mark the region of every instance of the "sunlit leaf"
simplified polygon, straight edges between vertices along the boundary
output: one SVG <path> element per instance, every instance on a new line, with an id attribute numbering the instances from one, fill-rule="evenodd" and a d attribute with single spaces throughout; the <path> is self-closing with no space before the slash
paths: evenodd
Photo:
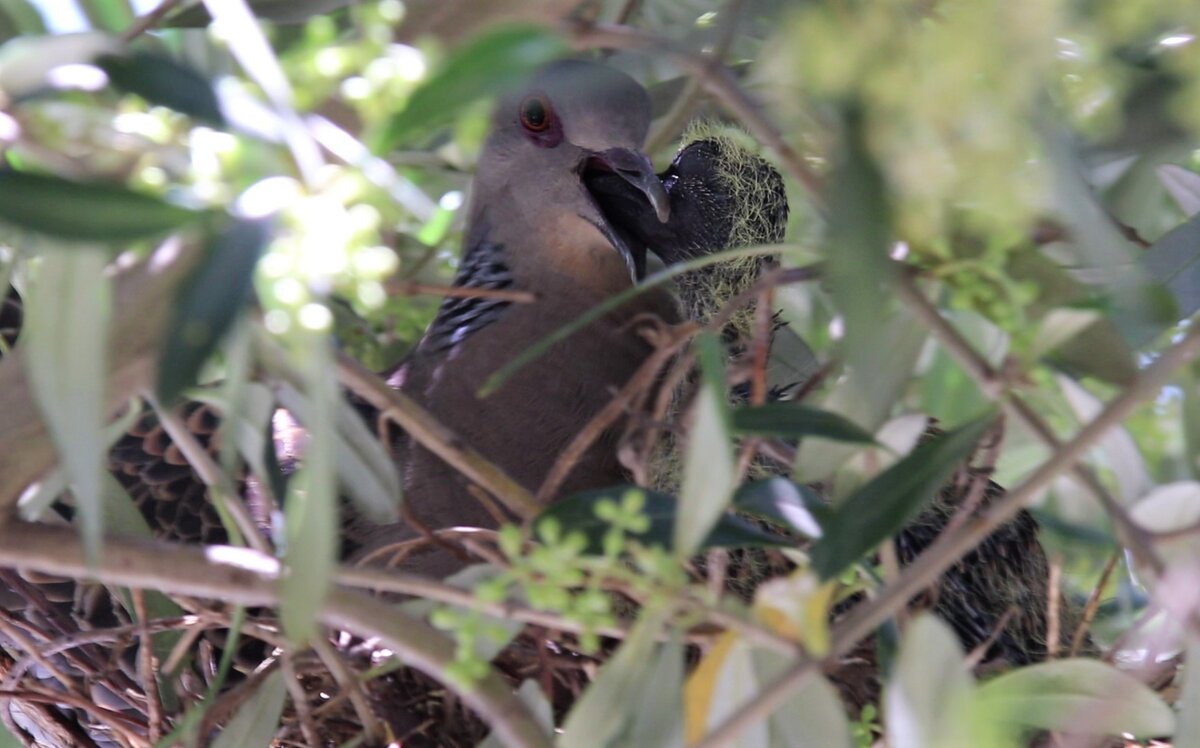
<path id="1" fill-rule="evenodd" d="M 979 686 L 976 696 L 981 713 L 993 715 L 995 719 L 1033 728 L 1110 735 L 1131 734 L 1136 737 L 1168 737 L 1175 728 L 1175 715 L 1157 694 L 1136 678 L 1098 660 L 1084 659 L 1065 659 L 1032 665 L 1013 670 Z"/>
<path id="2" fill-rule="evenodd" d="M 1157 168 L 1157 174 L 1164 187 L 1181 210 L 1186 216 L 1190 217 L 1200 212 L 1200 174 L 1173 164 L 1165 164 Z"/>
<path id="3" fill-rule="evenodd" d="M 622 739 L 639 720 L 638 715 L 643 706 L 638 696 L 646 686 L 645 665 L 656 658 L 660 648 L 656 639 L 666 619 L 664 610 L 644 610 L 637 623 L 616 652 L 604 665 L 566 717 L 557 745 L 563 748 L 599 748 L 629 745 Z M 683 655 L 676 646 L 675 655 Z"/>
<path id="4" fill-rule="evenodd" d="M 710 334 L 698 336 L 696 343 L 704 384 L 697 395 L 693 412 L 694 420 L 688 431 L 684 455 L 684 465 L 673 539 L 674 549 L 682 555 L 690 555 L 698 549 L 730 502 L 737 480 L 729 432 L 729 423 L 725 400 L 724 369 L 724 355 L 719 341 Z"/>
<path id="5" fill-rule="evenodd" d="M 102 496 L 107 452 L 104 429 L 107 418 L 106 408 L 108 323 L 111 303 L 109 283 L 104 274 L 108 259 L 106 252 L 95 247 L 73 251 L 57 249 L 43 255 L 34 290 L 26 300 L 25 342 L 29 377 L 35 397 L 57 447 L 61 466 L 79 510 L 84 546 L 91 562 L 98 560 L 103 532 Z"/>
<path id="6" fill-rule="evenodd" d="M 743 485 L 733 498 L 733 506 L 737 511 L 752 514 L 772 520 L 792 529 L 810 538 L 818 538 L 821 533 L 820 523 L 829 511 L 828 505 L 809 487 L 778 476 Z"/>
<path id="7" fill-rule="evenodd" d="M 11 99 L 19 99 L 52 87 L 49 80 L 49 73 L 56 68 L 67 65 L 84 65 L 92 63 L 98 55 L 117 53 L 121 49 L 117 39 L 106 34 L 94 32 L 45 36 L 19 37 L 4 44 L 0 49 L 0 90 Z"/>
<path id="8" fill-rule="evenodd" d="M 811 552 L 814 567 L 824 580 L 831 578 L 898 531 L 918 514 L 923 506 L 930 502 L 957 468 L 972 454 L 979 440 L 993 424 L 993 416 L 988 414 L 928 441 L 841 502 L 824 526 L 824 535 L 814 545 Z"/>
<path id="9" fill-rule="evenodd" d="M 202 214 L 111 183 L 87 183 L 71 181 L 54 176 L 0 169 L 0 219 L 12 225 L 62 239 L 92 242 L 122 242 L 158 236 L 195 220 Z"/>
<path id="10" fill-rule="evenodd" d="M 253 272 L 269 234 L 269 225 L 263 221 L 239 220 L 210 240 L 204 259 L 181 288 L 176 298 L 169 327 L 160 355 L 157 388 L 162 403 L 172 403 L 184 389 L 195 384 L 200 368 L 213 352 L 251 297 L 253 285 Z"/>
<path id="11" fill-rule="evenodd" d="M 752 646 L 735 632 L 729 631 L 722 634 L 689 676 L 684 689 L 684 713 L 685 735 L 688 743 L 697 743 L 711 729 L 733 715 L 738 707 L 748 702 L 758 694 L 761 683 L 755 668 Z M 737 743 L 741 748 L 767 748 L 771 745 L 768 724 L 762 720 L 742 730 Z"/>
<path id="12" fill-rule="evenodd" d="M 629 490 L 644 491 L 645 502 L 642 512 L 649 521 L 647 529 L 639 533 L 630 532 L 629 537 L 644 544 L 672 548 L 672 536 L 679 504 L 674 498 L 667 495 L 637 488 L 620 486 L 574 495 L 556 502 L 541 513 L 535 521 L 540 524 L 551 517 L 565 532 L 580 531 L 588 541 L 587 552 L 600 553 L 603 548 L 603 537 L 612 526 L 596 514 L 596 506 L 603 502 L 620 502 L 622 496 Z M 784 536 L 770 533 L 732 514 L 725 513 L 720 515 L 696 550 L 724 547 L 790 547 L 796 542 Z"/>
<path id="13" fill-rule="evenodd" d="M 888 744 L 893 748 L 950 748 L 974 744 L 964 733 L 963 723 L 973 686 L 960 645 L 953 631 L 941 620 L 930 614 L 922 614 L 909 622 L 900 647 L 899 656 L 885 689 L 883 703 Z"/>
<path id="14" fill-rule="evenodd" d="M 221 730 L 212 743 L 213 748 L 244 748 L 248 746 L 270 746 L 279 725 L 287 692 L 281 668 L 276 668 L 251 690 L 228 724 Z"/>
<path id="15" fill-rule="evenodd" d="M 376 143 L 376 152 L 386 152 L 417 135 L 449 121 L 466 106 L 486 96 L 494 95 L 523 81 L 538 67 L 562 55 L 567 50 L 561 39 L 543 29 L 533 27 L 513 26 L 496 29 L 488 32 L 453 53 L 452 57 L 413 92 L 404 108 L 392 117 Z"/>
<path id="16" fill-rule="evenodd" d="M 838 441 L 869 443 L 874 441 L 872 434 L 839 414 L 797 403 L 781 402 L 757 406 L 750 406 L 734 409 L 732 416 L 733 429 L 738 433 L 791 438 L 813 436 Z"/>
<path id="17" fill-rule="evenodd" d="M 98 58 L 97 63 L 107 74 L 111 83 L 117 87 L 140 96 L 152 104 L 162 105 L 188 115 L 200 121 L 220 125 L 225 122 L 217 98 L 209 82 L 195 71 L 167 56 L 141 51 L 135 51 L 125 55 L 108 55 Z"/>

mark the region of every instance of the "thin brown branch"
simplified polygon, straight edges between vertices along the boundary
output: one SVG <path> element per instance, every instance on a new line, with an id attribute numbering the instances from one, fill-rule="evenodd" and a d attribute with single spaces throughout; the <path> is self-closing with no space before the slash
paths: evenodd
<path id="1" fill-rule="evenodd" d="M 143 589 L 132 589 L 130 593 L 139 630 L 138 673 L 145 694 L 150 743 L 157 743 L 163 734 L 164 716 L 163 706 L 158 689 L 157 670 L 155 666 L 153 640 L 148 628 L 148 617 Z"/>
<path id="2" fill-rule="evenodd" d="M 1079 654 L 1088 630 L 1098 610 L 1103 592 L 1122 554 L 1118 551 L 1112 554 L 1102 570 L 1101 574 L 1086 603 L 1080 621 L 1073 634 L 1069 652 L 1069 657 L 1074 657 Z"/>
<path id="3" fill-rule="evenodd" d="M 154 29 L 170 12 L 180 5 L 181 0 L 163 0 L 160 4 L 147 13 L 135 19 L 132 24 L 121 33 L 120 38 L 123 43 L 129 43 L 144 33 Z"/>
<path id="4" fill-rule="evenodd" d="M 992 503 L 984 514 L 970 522 L 953 536 L 941 536 L 912 562 L 897 581 L 884 587 L 876 598 L 852 611 L 834 633 L 830 654 L 823 661 L 802 657 L 755 696 L 753 701 L 735 708 L 731 717 L 719 725 L 693 748 L 711 748 L 734 744 L 743 731 L 763 720 L 778 708 L 826 662 L 846 654 L 916 594 L 933 583 L 953 564 L 1013 517 L 1050 482 L 1073 466 L 1112 428 L 1126 419 L 1138 404 L 1154 397 L 1178 369 L 1200 355 L 1200 326 L 1192 326 L 1178 343 L 1166 351 L 1071 439 L 1064 443 L 1017 488 Z"/>
<path id="5" fill-rule="evenodd" d="M 308 700 L 308 696 L 298 676 L 291 651 L 285 648 L 280 657 L 280 663 L 286 688 L 290 696 L 301 728 L 301 732 L 309 748 L 319 748 L 324 744 L 320 738 L 313 719 L 311 705 Z"/>
<path id="6" fill-rule="evenodd" d="M 368 697 L 358 679 L 350 672 L 338 651 L 333 648 L 325 637 L 315 637 L 311 643 L 314 650 L 339 686 L 341 692 L 334 698 L 314 711 L 315 716 L 320 717 L 325 707 L 329 707 L 343 696 L 348 698 L 363 729 L 368 744 L 384 744 L 385 729 L 381 726 L 370 705 Z"/>
<path id="7" fill-rule="evenodd" d="M 537 299 L 536 294 L 524 290 L 474 288 L 462 286 L 446 286 L 417 283 L 401 279 L 385 281 L 385 288 L 390 296 L 399 296 L 428 295 L 459 298 L 480 298 L 501 300 L 517 303 L 534 303 Z"/>

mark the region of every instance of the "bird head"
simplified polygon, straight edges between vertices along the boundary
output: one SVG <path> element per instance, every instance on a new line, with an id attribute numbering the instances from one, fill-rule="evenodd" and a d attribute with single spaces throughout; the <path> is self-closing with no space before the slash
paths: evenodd
<path id="1" fill-rule="evenodd" d="M 669 213 L 668 196 L 648 157 L 640 149 L 650 122 L 650 104 L 646 90 L 629 76 L 605 65 L 568 59 L 542 68 L 526 86 L 501 96 L 493 118 L 492 129 L 481 156 L 476 179 L 476 195 L 486 195 L 488 202 L 500 201 L 523 217 L 526 226 L 542 227 L 565 215 L 577 216 L 596 228 L 622 256 L 635 277 L 644 269 L 645 247 L 631 248 L 610 223 L 620 219 L 620 210 L 605 215 L 586 186 L 594 175 L 606 174 L 624 185 L 637 202 L 636 210 L 665 222 Z"/>

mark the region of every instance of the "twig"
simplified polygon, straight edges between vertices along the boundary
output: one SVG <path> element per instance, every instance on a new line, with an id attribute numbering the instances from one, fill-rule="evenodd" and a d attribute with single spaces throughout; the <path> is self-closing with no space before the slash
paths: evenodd
<path id="1" fill-rule="evenodd" d="M 664 37 L 627 26 L 586 22 L 579 19 L 568 19 L 565 23 L 577 46 L 584 48 L 607 47 L 630 50 L 651 51 L 672 61 L 689 72 L 736 118 L 760 141 L 774 152 L 787 170 L 806 190 L 810 200 L 818 210 L 823 210 L 822 180 L 784 139 L 780 131 L 763 112 L 760 107 L 740 86 L 728 69 L 718 61 L 696 53 Z"/>
<path id="2" fill-rule="evenodd" d="M 1075 657 L 1080 651 L 1088 629 L 1098 610 L 1102 594 L 1122 554 L 1118 551 L 1112 554 L 1102 571 L 1100 576 L 1085 605 L 1081 619 L 1073 635 L 1068 656 Z"/>
<path id="3" fill-rule="evenodd" d="M 497 289 L 477 288 L 462 286 L 443 286 L 417 283 L 400 279 L 385 281 L 386 291 L 391 295 L 428 295 L 459 298 L 480 298 L 502 300 L 517 303 L 534 303 L 537 299 L 535 294 L 528 291 L 509 289 Z"/>
<path id="4" fill-rule="evenodd" d="M 338 652 L 334 649 L 325 637 L 315 637 L 310 644 L 341 689 L 339 696 L 344 694 L 349 700 L 364 731 L 368 744 L 383 744 L 384 730 L 372 710 L 368 699 L 359 680 L 350 673 Z M 338 700 L 336 697 L 314 711 L 314 715 L 320 716 L 325 707 Z"/>
<path id="5" fill-rule="evenodd" d="M 312 715 L 312 710 L 306 693 L 296 671 L 292 654 L 290 649 L 285 648 L 279 658 L 285 684 L 290 696 L 305 740 L 309 748 L 320 748 L 324 743 L 320 739 Z"/>
<path id="6" fill-rule="evenodd" d="M 47 672 L 65 688 L 72 692 L 83 694 L 79 686 L 74 679 L 63 673 L 53 661 L 41 651 L 42 649 L 38 644 L 28 637 L 6 611 L 0 610 L 0 630 L 18 646 L 26 652 L 25 656 L 45 668 Z M 13 677 L 15 673 L 15 667 L 6 680 L 3 687 L 8 687 L 15 684 Z"/>
<path id="7" fill-rule="evenodd" d="M 513 480 L 498 467 L 467 445 L 414 401 L 402 393 L 389 387 L 378 377 L 349 356 L 339 352 L 337 361 L 338 377 L 343 385 L 365 399 L 384 416 L 392 420 L 415 440 L 468 478 L 487 490 L 510 510 L 523 519 L 529 519 L 541 511 L 541 507 L 529 492 Z"/>
<path id="8" fill-rule="evenodd" d="M 139 630 L 138 673 L 145 696 L 149 729 L 149 741 L 156 744 L 163 734 L 164 715 L 158 687 L 157 675 L 154 659 L 153 641 L 148 629 L 148 617 L 143 590 L 133 588 L 130 593 Z"/>
<path id="9" fill-rule="evenodd" d="M 151 30 L 169 13 L 180 4 L 181 0 L 163 0 L 160 4 L 147 13 L 137 18 L 120 34 L 120 40 L 124 43 L 128 44 L 141 35 Z"/>
<path id="10" fill-rule="evenodd" d="M 953 536 L 941 536 L 912 562 L 898 580 L 882 589 L 875 599 L 853 610 L 835 632 L 830 653 L 824 661 L 801 658 L 755 696 L 753 701 L 734 708 L 731 717 L 719 725 L 693 748 L 713 748 L 733 744 L 744 730 L 765 719 L 813 675 L 822 663 L 844 655 L 914 595 L 931 584 L 954 563 L 1008 521 L 1050 482 L 1077 462 L 1113 427 L 1129 416 L 1138 404 L 1155 396 L 1177 369 L 1200 355 L 1200 326 L 1193 325 L 1177 344 L 1166 351 L 1071 439 L 1065 443 L 1018 487 L 992 504 L 985 514 L 970 522 Z"/>
<path id="11" fill-rule="evenodd" d="M 924 323 L 952 357 L 978 382 L 983 393 L 992 400 L 999 400 L 1005 394 L 1002 378 L 959 332 L 950 325 L 916 287 L 908 273 L 897 273 L 895 287 L 899 297 L 916 317 Z M 1081 462 L 1071 466 L 1071 471 L 1078 481 L 1098 500 L 1109 515 L 1120 533 L 1122 541 L 1133 551 L 1140 561 L 1160 575 L 1165 566 L 1156 551 L 1149 533 L 1134 522 L 1086 464 Z M 1053 431 L 1037 413 L 1014 393 L 1010 392 L 1003 402 L 1019 420 L 1053 450 L 1061 450 L 1062 444 Z"/>

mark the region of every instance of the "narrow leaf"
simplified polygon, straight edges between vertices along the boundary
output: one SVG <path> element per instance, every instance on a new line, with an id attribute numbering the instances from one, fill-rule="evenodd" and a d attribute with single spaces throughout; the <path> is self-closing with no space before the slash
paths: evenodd
<path id="1" fill-rule="evenodd" d="M 160 401 L 170 405 L 184 389 L 195 384 L 200 368 L 212 353 L 251 297 L 254 269 L 268 238 L 268 224 L 262 221 L 239 220 L 209 241 L 205 259 L 181 288 L 175 301 L 169 326 L 160 355 L 157 389 Z"/>
<path id="2" fill-rule="evenodd" d="M 1142 260 L 1151 278 L 1166 285 L 1176 301 L 1180 318 L 1191 317 L 1200 307 L 1200 214 L 1197 214 L 1168 233 L 1153 244 L 1142 256 Z"/>
<path id="3" fill-rule="evenodd" d="M 466 106 L 487 96 L 495 95 L 524 81 L 538 67 L 562 55 L 567 49 L 559 38 L 543 29 L 525 26 L 501 27 L 485 34 L 454 52 L 448 61 L 411 94 L 405 107 L 388 122 L 381 137 L 377 141 L 376 152 L 387 152 L 418 134 L 449 121 Z"/>
<path id="4" fill-rule="evenodd" d="M 825 524 L 823 537 L 814 544 L 812 554 L 814 568 L 824 580 L 831 578 L 898 531 L 918 514 L 924 505 L 930 502 L 959 465 L 971 455 L 978 441 L 993 424 L 993 416 L 989 413 L 923 444 L 844 500 Z"/>
<path id="5" fill-rule="evenodd" d="M 1200 175 L 1195 172 L 1173 164 L 1164 164 L 1157 167 L 1156 171 L 1160 181 L 1180 209 L 1186 216 L 1190 217 L 1200 212 Z"/>
<path id="6" fill-rule="evenodd" d="M 743 407 L 734 410 L 732 416 L 733 429 L 738 433 L 787 438 L 798 438 L 806 436 L 815 436 L 837 441 L 864 443 L 874 443 L 872 434 L 839 414 L 798 403 L 779 402 L 758 406 Z"/>
<path id="7" fill-rule="evenodd" d="M 656 639 L 666 620 L 665 610 L 644 610 L 637 623 L 617 651 L 605 664 L 567 716 L 557 745 L 563 748 L 600 748 L 608 746 L 628 745 L 620 739 L 636 720 L 642 705 L 637 699 L 631 698 L 645 682 L 645 669 L 647 662 L 655 658 L 658 647 Z"/>
<path id="8" fill-rule="evenodd" d="M 51 70 L 61 66 L 75 64 L 90 64 L 97 55 L 118 52 L 121 46 L 119 40 L 107 34 L 94 32 L 18 37 L 7 42 L 0 49 L 0 89 L 8 98 L 18 100 L 49 88 L 48 76 Z"/>
<path id="9" fill-rule="evenodd" d="M 619 503 L 623 495 L 629 490 L 644 491 L 645 503 L 642 513 L 649 521 L 646 531 L 637 533 L 630 532 L 629 537 L 645 545 L 672 548 L 672 535 L 679 504 L 673 497 L 639 488 L 618 486 L 574 495 L 560 500 L 542 512 L 535 521 L 539 524 L 552 518 L 564 532 L 581 532 L 588 541 L 586 553 L 603 553 L 603 537 L 612 525 L 597 515 L 597 505 L 606 501 Z M 770 533 L 732 514 L 724 513 L 718 519 L 697 549 L 748 547 L 790 547 L 795 545 L 794 539 Z"/>
<path id="10" fill-rule="evenodd" d="M 213 748 L 244 748 L 248 746 L 270 746 L 280 722 L 286 695 L 286 687 L 282 670 L 277 668 L 266 677 L 250 694 L 229 722 L 212 743 Z"/>
<path id="11" fill-rule="evenodd" d="M 943 622 L 931 614 L 923 614 L 910 621 L 902 642 L 898 660 L 884 692 L 884 713 L 888 744 L 893 748 L 949 748 L 973 744 L 964 733 L 963 721 L 974 686 L 966 667 L 960 645 L 953 631 Z"/>
<path id="12" fill-rule="evenodd" d="M 688 678 L 684 692 L 684 723 L 686 740 L 690 744 L 699 742 L 707 732 L 734 715 L 738 707 L 748 702 L 759 694 L 761 683 L 755 667 L 752 646 L 735 632 L 728 631 L 720 636 Z M 768 724 L 764 721 L 749 726 L 741 732 L 737 745 L 742 748 L 767 748 L 771 745 Z"/>
<path id="13" fill-rule="evenodd" d="M 821 522 L 829 514 L 829 506 L 809 487 L 777 476 L 741 486 L 734 498 L 733 505 L 736 510 L 766 518 L 790 528 L 810 538 L 818 538 L 821 534 Z"/>
<path id="14" fill-rule="evenodd" d="M 35 287 L 27 300 L 26 339 L 28 372 L 33 392 L 57 447 L 64 476 L 72 490 L 80 515 L 82 536 L 89 560 L 94 563 L 98 559 L 103 531 L 103 482 L 106 460 L 106 360 L 111 299 L 109 282 L 104 274 L 107 252 L 93 248 L 71 253 L 60 249 L 45 253 L 38 270 Z"/>
<path id="15" fill-rule="evenodd" d="M 140 96 L 148 102 L 170 108 L 204 122 L 222 126 L 224 120 L 217 98 L 208 80 L 192 69 L 167 56 L 141 51 L 135 51 L 126 55 L 104 55 L 97 60 L 97 65 L 103 69 L 114 86 Z"/>
<path id="16" fill-rule="evenodd" d="M 67 240 L 98 242 L 124 242 L 148 238 L 166 233 L 198 218 L 200 213 L 168 203 L 151 196 L 131 191 L 117 184 L 75 182 L 54 176 L 0 169 L 0 219 L 15 226 Z"/>
<path id="17" fill-rule="evenodd" d="M 689 556 L 698 549 L 729 504 L 737 482 L 735 463 L 730 441 L 724 382 L 724 354 L 720 343 L 711 333 L 698 336 L 696 343 L 704 382 L 696 398 L 694 417 L 687 434 L 682 482 L 673 538 L 674 550 L 682 556 Z"/>
<path id="18" fill-rule="evenodd" d="M 1084 659 L 1066 659 L 1032 665 L 1011 671 L 979 686 L 977 697 L 981 713 L 993 715 L 997 719 L 1033 728 L 1107 735 L 1129 734 L 1143 738 L 1169 736 L 1175 728 L 1175 715 L 1157 694 L 1136 678 L 1098 660 Z"/>
<path id="19" fill-rule="evenodd" d="M 770 745 L 794 748 L 851 748 L 854 744 L 845 708 L 837 692 L 822 675 L 813 675 L 791 695 L 783 706 L 772 713 L 769 721 Z M 790 662 L 772 653 L 759 650 L 753 653 L 753 661 L 758 678 L 762 683 L 771 683 L 782 675 Z"/>

